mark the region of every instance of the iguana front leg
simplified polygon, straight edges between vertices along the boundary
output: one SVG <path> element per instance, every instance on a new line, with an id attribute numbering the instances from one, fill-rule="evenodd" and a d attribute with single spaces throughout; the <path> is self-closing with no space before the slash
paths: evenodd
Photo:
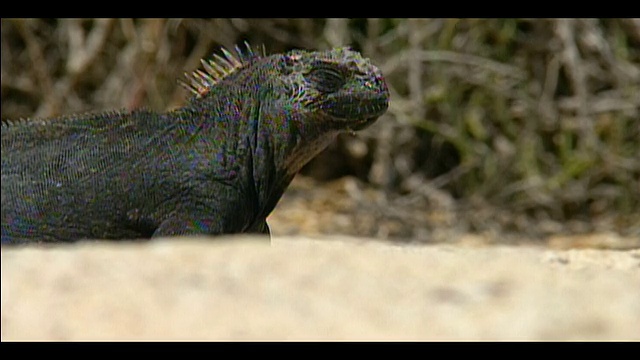
<path id="1" fill-rule="evenodd" d="M 223 222 L 214 216 L 202 217 L 204 216 L 195 217 L 191 214 L 179 214 L 173 213 L 170 217 L 163 221 L 155 231 L 152 236 L 153 238 L 169 236 L 186 235 L 218 235 L 224 233 Z"/>
<path id="2" fill-rule="evenodd" d="M 247 232 L 247 233 L 258 234 L 262 234 L 266 235 L 270 237 L 270 229 L 266 221 L 267 220 L 262 220 L 262 221 L 252 228 L 250 228 Z"/>
<path id="3" fill-rule="evenodd" d="M 230 214 L 235 217 L 231 219 L 221 213 L 213 211 L 183 211 L 174 211 L 164 220 L 160 224 L 153 234 L 153 238 L 169 236 L 184 235 L 215 235 L 241 233 L 264 234 L 270 236 L 269 228 L 265 220 L 258 221 L 256 225 L 248 229 L 243 228 L 244 221 L 241 216 Z"/>

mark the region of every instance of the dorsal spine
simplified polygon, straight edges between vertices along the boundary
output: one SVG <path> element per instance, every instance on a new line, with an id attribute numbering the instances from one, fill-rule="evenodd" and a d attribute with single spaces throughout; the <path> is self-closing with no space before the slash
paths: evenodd
<path id="1" fill-rule="evenodd" d="M 215 85 L 225 78 L 241 69 L 254 59 L 266 56 L 264 46 L 262 46 L 260 54 L 256 54 L 249 44 L 245 42 L 245 50 L 236 45 L 235 48 L 236 56 L 225 48 L 221 48 L 222 56 L 214 53 L 213 58 L 201 60 L 204 70 L 197 69 L 191 73 L 185 73 L 186 80 L 179 82 L 182 86 L 198 98 L 205 96 L 210 90 Z"/>

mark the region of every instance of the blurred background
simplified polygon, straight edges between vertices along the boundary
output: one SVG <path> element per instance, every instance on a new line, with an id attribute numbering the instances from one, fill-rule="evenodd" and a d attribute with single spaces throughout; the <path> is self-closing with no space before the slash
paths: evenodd
<path id="1" fill-rule="evenodd" d="M 404 241 L 435 242 L 450 240 L 452 233 L 484 234 L 499 242 L 538 241 L 566 235 L 603 233 L 620 235 L 623 247 L 638 246 L 640 237 L 640 19 L 73 19 L 1 19 L 1 88 L 3 120 L 27 117 L 48 117 L 81 112 L 145 107 L 160 111 L 181 106 L 189 96 L 177 81 L 200 66 L 200 59 L 245 41 L 256 46 L 264 44 L 268 54 L 294 49 L 326 49 L 338 46 L 352 46 L 381 68 L 391 91 L 390 110 L 370 128 L 355 135 L 344 135 L 302 170 L 269 220 L 273 234 L 348 234 Z"/>

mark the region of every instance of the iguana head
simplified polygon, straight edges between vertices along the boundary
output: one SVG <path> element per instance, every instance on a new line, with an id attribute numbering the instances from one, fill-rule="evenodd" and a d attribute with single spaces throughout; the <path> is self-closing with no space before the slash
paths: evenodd
<path id="1" fill-rule="evenodd" d="M 322 117 L 324 121 L 332 122 L 338 128 L 348 130 L 360 130 L 370 125 L 387 110 L 389 98 L 388 88 L 379 69 L 373 65 L 359 53 L 348 48 L 337 48 L 329 51 L 313 52 L 294 50 L 282 56 L 282 82 L 289 100 L 293 105 Z"/>
<path id="2" fill-rule="evenodd" d="M 326 51 L 315 51 L 293 50 L 287 53 L 266 56 L 263 49 L 261 54 L 255 53 L 247 43 L 244 51 L 236 46 L 237 57 L 223 49 L 224 57 L 214 55 L 214 59 L 202 61 L 205 71 L 199 70 L 188 76 L 189 82 L 186 86 L 197 98 L 207 97 L 213 87 L 220 86 L 222 82 L 250 83 L 255 82 L 254 86 L 268 92 L 269 100 L 276 102 L 285 112 L 307 120 L 316 118 L 323 126 L 338 130 L 356 131 L 362 129 L 370 125 L 388 109 L 389 91 L 380 70 L 358 52 L 348 48 L 337 48 Z M 247 73 L 254 79 L 250 80 L 245 77 Z"/>

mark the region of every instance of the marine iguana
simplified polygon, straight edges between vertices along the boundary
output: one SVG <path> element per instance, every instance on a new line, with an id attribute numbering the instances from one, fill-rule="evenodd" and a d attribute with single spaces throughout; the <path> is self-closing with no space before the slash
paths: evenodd
<path id="1" fill-rule="evenodd" d="M 1 128 L 2 174 L 1 191 L 2 243 L 69 242 L 84 239 L 134 239 L 193 234 L 269 233 L 266 219 L 297 172 L 341 132 L 360 130 L 370 125 L 388 109 L 389 91 L 380 70 L 351 48 L 337 48 L 327 51 L 293 50 L 287 53 L 270 55 L 255 51 L 245 42 L 246 49 L 236 46 L 236 56 L 222 48 L 223 55 L 202 61 L 204 69 L 187 74 L 186 86 L 193 94 L 185 106 L 161 113 L 143 109 L 80 114 L 49 119 L 29 119 L 3 123 Z"/>

